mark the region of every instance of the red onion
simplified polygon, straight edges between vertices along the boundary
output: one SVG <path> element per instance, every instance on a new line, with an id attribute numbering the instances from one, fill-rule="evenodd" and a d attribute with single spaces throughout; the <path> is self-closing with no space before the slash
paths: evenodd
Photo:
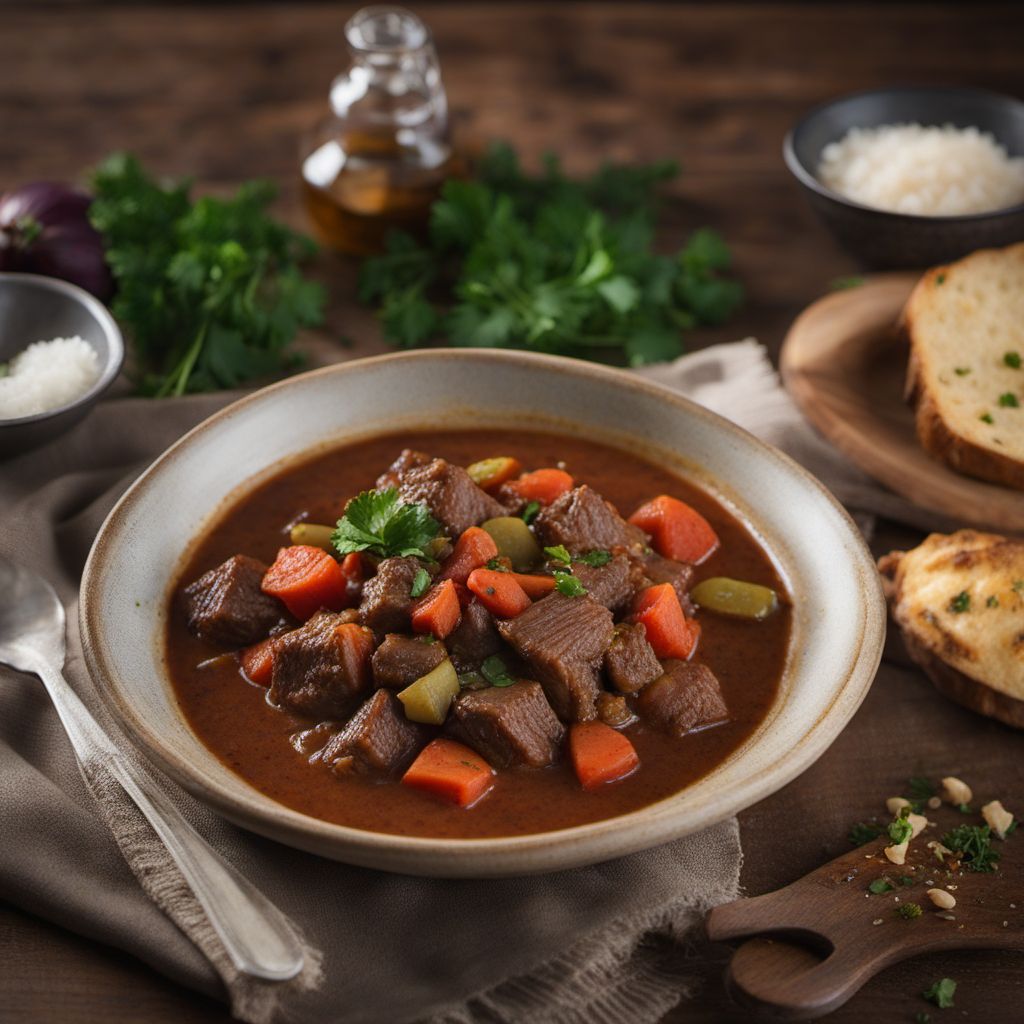
<path id="1" fill-rule="evenodd" d="M 92 200 L 88 194 L 59 183 L 36 182 L 13 190 L 0 197 L 0 271 L 22 271 L 60 278 L 79 285 L 104 301 L 113 293 L 113 281 L 106 263 L 101 236 L 89 221 L 87 213 Z"/>

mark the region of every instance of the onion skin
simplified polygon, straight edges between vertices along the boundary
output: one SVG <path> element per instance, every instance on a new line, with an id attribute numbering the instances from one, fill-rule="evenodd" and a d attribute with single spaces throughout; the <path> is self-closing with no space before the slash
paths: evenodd
<path id="1" fill-rule="evenodd" d="M 59 183 L 36 182 L 15 189 L 0 197 L 0 271 L 21 271 L 59 278 L 80 286 L 102 300 L 107 300 L 113 294 L 113 280 L 106 262 L 101 234 L 90 223 L 87 213 L 93 199 L 83 192 Z"/>

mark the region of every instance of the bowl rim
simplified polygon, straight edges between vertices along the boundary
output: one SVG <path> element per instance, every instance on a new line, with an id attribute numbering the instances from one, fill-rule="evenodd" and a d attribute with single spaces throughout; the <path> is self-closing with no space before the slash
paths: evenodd
<path id="1" fill-rule="evenodd" d="M 874 561 L 851 516 L 821 482 L 789 456 L 721 416 L 662 385 L 607 367 L 568 358 L 505 350 L 432 349 L 384 354 L 340 363 L 296 375 L 246 395 L 206 418 L 161 454 L 128 489 L 108 515 L 95 538 L 84 569 L 80 591 L 79 625 L 86 664 L 100 697 L 137 749 L 189 792 L 219 814 L 249 830 L 309 851 L 348 862 L 408 873 L 468 877 L 522 875 L 564 868 L 558 854 L 579 842 L 608 840 L 606 850 L 572 860 L 574 864 L 594 863 L 652 847 L 715 824 L 779 790 L 817 760 L 845 728 L 870 689 L 882 656 L 887 620 L 886 605 Z M 541 368 L 627 387 L 704 419 L 797 475 L 832 506 L 856 543 L 851 548 L 862 593 L 863 622 L 828 705 L 774 770 L 754 774 L 734 784 L 725 798 L 697 807 L 697 823 L 683 827 L 664 806 L 685 789 L 626 814 L 557 830 L 519 835 L 479 838 L 422 837 L 370 831 L 317 819 L 272 800 L 239 777 L 240 788 L 233 790 L 207 777 L 167 746 L 119 687 L 105 647 L 97 580 L 119 527 L 150 483 L 166 466 L 188 452 L 195 439 L 228 416 L 315 377 L 345 374 L 389 362 L 456 357 L 474 362 L 534 364 Z M 445 866 L 424 866 L 420 857 L 444 854 Z M 534 852 L 538 862 L 509 868 L 519 856 Z M 646 824 L 646 831 L 629 829 L 635 824 Z"/>
<path id="2" fill-rule="evenodd" d="M 95 383 L 82 395 L 70 403 L 42 412 L 20 417 L 0 419 L 0 428 L 27 425 L 48 420 L 76 409 L 84 408 L 97 400 L 112 384 L 122 368 L 125 358 L 125 347 L 122 333 L 116 321 L 103 302 L 81 287 L 65 280 L 47 275 L 19 272 L 0 272 L 0 287 L 6 280 L 39 287 L 45 290 L 62 293 L 76 301 L 86 309 L 99 324 L 108 341 L 108 359 Z"/>
<path id="3" fill-rule="evenodd" d="M 946 224 L 982 222 L 1024 212 L 1024 201 L 994 210 L 967 214 L 946 215 L 936 214 L 917 215 L 882 209 L 857 202 L 827 187 L 797 156 L 795 140 L 811 121 L 826 111 L 843 103 L 869 96 L 890 96 L 901 93 L 958 94 L 1017 107 L 1024 113 L 1024 101 L 1010 95 L 978 87 L 931 85 L 905 85 L 901 86 L 868 89 L 850 93 L 819 103 L 806 112 L 788 131 L 783 141 L 783 156 L 787 167 L 800 184 L 820 196 L 852 210 L 909 224 Z"/>

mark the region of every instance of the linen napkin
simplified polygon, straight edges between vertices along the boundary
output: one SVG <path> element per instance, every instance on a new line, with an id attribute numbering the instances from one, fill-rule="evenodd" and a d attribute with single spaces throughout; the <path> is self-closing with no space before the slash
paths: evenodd
<path id="1" fill-rule="evenodd" d="M 495 880 L 434 880 L 401 876 L 338 864 L 288 848 L 235 828 L 164 780 L 192 824 L 290 917 L 308 946 L 307 969 L 289 984 L 260 983 L 241 976 L 231 966 L 207 920 L 152 831 L 99 762 L 87 766 L 85 783 L 41 685 L 31 678 L 0 668 L 0 897 L 94 939 L 128 951 L 179 982 L 228 1000 L 236 1017 L 251 1022 L 328 1020 L 342 1024 L 426 1021 L 436 1024 L 656 1022 L 696 985 L 692 960 L 660 939 L 694 941 L 706 910 L 738 895 L 741 852 L 735 819 L 659 848 L 584 869 L 530 878 Z M 0 552 L 44 574 L 57 588 L 68 610 L 68 680 L 123 749 L 129 746 L 100 706 L 82 661 L 77 625 L 77 584 L 91 541 L 112 504 L 150 460 L 194 424 L 237 395 L 213 395 L 158 402 L 128 398 L 104 403 L 72 434 L 0 467 Z M 800 458 L 855 507 L 919 523 L 918 514 L 840 461 L 805 425 L 781 388 L 760 345 L 751 340 L 710 349 L 643 372 L 705 404 Z"/>

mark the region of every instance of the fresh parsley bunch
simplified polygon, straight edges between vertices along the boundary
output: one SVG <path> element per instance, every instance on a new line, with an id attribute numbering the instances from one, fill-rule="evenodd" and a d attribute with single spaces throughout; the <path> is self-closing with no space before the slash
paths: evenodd
<path id="1" fill-rule="evenodd" d="M 203 198 L 190 201 L 188 181 L 165 188 L 147 175 L 134 156 L 117 153 L 93 172 L 94 199 L 89 216 L 104 238 L 107 261 L 118 285 L 111 312 L 130 330 L 141 391 L 158 397 L 225 388 L 293 366 L 296 360 L 284 351 L 300 327 L 316 325 L 322 321 L 323 289 L 302 277 L 298 264 L 316 250 L 312 242 L 268 217 L 266 209 L 276 193 L 271 183 L 255 181 L 244 184 L 232 199 Z"/>
<path id="2" fill-rule="evenodd" d="M 346 507 L 344 516 L 338 521 L 332 540 L 338 553 L 344 555 L 354 552 L 368 551 L 382 557 L 407 556 L 427 557 L 426 548 L 439 533 L 440 527 L 425 505 L 401 503 L 396 487 L 379 490 L 364 491 L 350 501 Z"/>
<path id="3" fill-rule="evenodd" d="M 626 362 L 634 366 L 673 358 L 682 351 L 681 333 L 699 324 L 719 324 L 734 311 L 743 297 L 739 284 L 723 275 L 730 263 L 730 252 L 715 232 L 698 230 L 680 252 L 670 256 L 653 252 L 653 188 L 676 174 L 676 167 L 668 161 L 637 168 L 607 165 L 586 181 L 566 179 L 555 158 L 549 157 L 540 176 L 524 174 L 511 147 L 499 143 L 486 154 L 473 181 L 449 180 L 431 209 L 429 237 L 424 245 L 401 231 L 390 234 L 385 253 L 364 263 L 359 286 L 360 301 L 378 305 L 387 339 L 403 347 L 416 347 L 441 336 L 457 346 L 513 347 Z"/>

